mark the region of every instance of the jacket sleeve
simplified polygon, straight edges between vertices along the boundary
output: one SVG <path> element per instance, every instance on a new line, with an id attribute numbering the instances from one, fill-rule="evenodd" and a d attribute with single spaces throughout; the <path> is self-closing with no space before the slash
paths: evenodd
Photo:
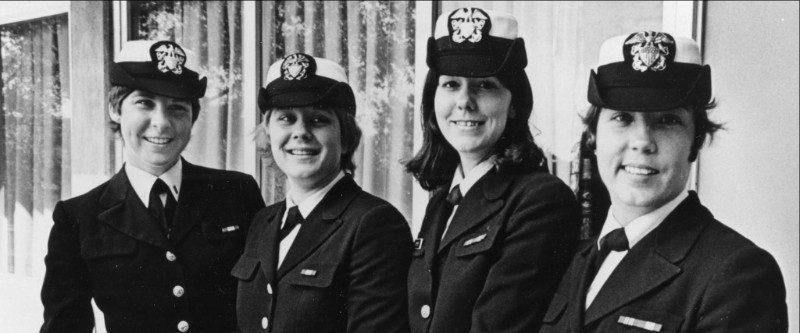
<path id="1" fill-rule="evenodd" d="M 245 180 L 240 183 L 239 193 L 244 201 L 245 210 L 240 213 L 245 214 L 241 221 L 246 221 L 247 225 L 244 231 L 245 233 L 250 226 L 249 225 L 255 216 L 265 205 L 260 189 L 255 179 L 250 176 L 248 176 Z"/>
<path id="2" fill-rule="evenodd" d="M 540 186 L 529 186 L 520 199 L 509 198 L 507 205 L 514 205 L 511 215 L 508 219 L 502 240 L 497 246 L 497 261 L 489 270 L 484 285 L 473 310 L 471 332 L 538 332 L 549 303 L 570 261 L 579 240 L 579 208 L 573 194 L 568 187 L 559 181 L 550 181 Z"/>
<path id="3" fill-rule="evenodd" d="M 48 242 L 48 252 L 45 258 L 46 271 L 41 293 L 41 297 L 44 308 L 44 323 L 40 331 L 41 333 L 54 332 L 91 332 L 94 327 L 94 318 L 91 303 L 91 287 L 87 267 L 80 255 L 80 249 L 78 227 L 68 214 L 63 202 L 59 202 L 55 207 L 53 215 L 54 224 L 52 228 Z"/>
<path id="4" fill-rule="evenodd" d="M 721 269 L 711 280 L 704 294 L 697 318 L 698 322 L 692 331 L 705 332 L 788 332 L 788 322 L 785 285 L 779 268 L 773 257 L 765 251 L 754 246 L 741 248 L 729 255 Z"/>
<path id="5" fill-rule="evenodd" d="M 412 244 L 410 230 L 403 216 L 391 205 L 387 204 L 373 208 L 363 216 L 355 236 L 349 268 L 349 282 L 347 294 L 348 317 L 347 332 L 408 332 L 407 303 L 407 276 L 411 258 Z"/>

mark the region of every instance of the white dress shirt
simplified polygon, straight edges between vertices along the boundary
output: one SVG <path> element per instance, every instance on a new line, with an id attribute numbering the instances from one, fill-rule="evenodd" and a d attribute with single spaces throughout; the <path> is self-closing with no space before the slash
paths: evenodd
<path id="1" fill-rule="evenodd" d="M 291 207 L 298 206 L 298 210 L 301 216 L 305 219 L 322 200 L 331 189 L 337 183 L 345 176 L 344 172 L 340 170 L 336 177 L 324 187 L 312 193 L 302 202 L 298 204 L 293 201 L 291 191 L 286 197 L 286 209 L 282 218 L 281 229 L 287 221 L 288 212 Z M 285 257 L 292 245 L 302 226 L 302 222 L 294 228 L 280 243 L 279 248 L 278 268 L 281 265 Z"/>
<path id="2" fill-rule="evenodd" d="M 455 172 L 454 176 L 450 187 L 448 193 L 456 186 L 458 186 L 463 198 L 478 180 L 479 180 L 491 170 L 494 166 L 495 158 L 490 158 L 481 162 L 470 170 L 465 176 L 460 163 Z M 450 224 L 459 206 L 460 205 L 455 205 L 447 221 L 445 229 L 440 238 L 443 239 L 446 234 Z"/>
<path id="3" fill-rule="evenodd" d="M 129 181 L 135 192 L 141 200 L 145 207 L 149 207 L 149 199 L 151 190 L 156 180 L 160 178 L 165 182 L 172 193 L 177 203 L 181 187 L 182 175 L 182 159 L 179 159 L 175 165 L 159 176 L 155 176 L 128 163 L 125 163 L 124 168 Z M 166 205 L 166 193 L 159 195 L 162 201 L 162 205 Z"/>
<path id="4" fill-rule="evenodd" d="M 641 216 L 631 221 L 628 225 L 623 227 L 616 219 L 613 215 L 613 206 L 609 208 L 609 213 L 598 238 L 597 247 L 599 251 L 600 245 L 600 240 L 609 233 L 618 228 L 624 228 L 629 245 L 630 250 L 648 234 L 662 223 L 667 216 L 685 199 L 688 197 L 688 192 L 684 191 L 671 201 L 659 208 L 647 214 Z M 615 269 L 628 253 L 628 250 L 624 251 L 611 251 L 603 262 L 593 280 L 586 294 L 585 309 L 589 307 L 607 280 Z"/>

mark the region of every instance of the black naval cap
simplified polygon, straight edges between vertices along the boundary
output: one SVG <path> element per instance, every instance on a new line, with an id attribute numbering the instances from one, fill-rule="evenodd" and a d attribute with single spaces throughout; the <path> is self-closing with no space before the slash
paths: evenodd
<path id="1" fill-rule="evenodd" d="M 426 61 L 429 67 L 440 74 L 447 75 L 470 77 L 483 77 L 494 76 L 502 72 L 509 72 L 523 70 L 527 64 L 527 57 L 523 39 L 518 37 L 518 22 L 511 14 L 471 7 L 457 9 L 449 13 L 440 15 L 435 25 L 434 36 L 429 38 L 427 46 L 427 57 Z"/>
<path id="2" fill-rule="evenodd" d="M 643 31 L 608 39 L 601 46 L 597 71 L 591 70 L 587 96 L 590 103 L 597 106 L 623 111 L 662 111 L 684 106 L 703 104 L 707 103 L 712 99 L 710 66 L 702 64 L 699 46 L 693 39 L 682 37 L 676 38 L 667 33 L 651 31 Z"/>
<path id="3" fill-rule="evenodd" d="M 345 71 L 339 64 L 331 60 L 312 56 L 302 53 L 294 53 L 271 65 L 267 74 L 267 85 L 259 91 L 258 103 L 261 113 L 276 107 L 289 107 L 318 106 L 324 108 L 332 108 L 343 109 L 351 115 L 355 115 L 356 104 L 354 93 L 349 85 Z"/>
<path id="4" fill-rule="evenodd" d="M 124 44 L 118 56 L 117 61 L 110 64 L 109 73 L 111 84 L 146 91 L 154 94 L 181 99 L 197 99 L 203 97 L 206 91 L 207 77 L 200 78 L 198 73 L 188 68 L 189 61 L 196 61 L 190 51 L 184 49 L 176 43 L 171 41 L 150 41 L 138 40 L 136 41 L 129 41 Z M 191 68 L 197 68 L 193 64 Z"/>

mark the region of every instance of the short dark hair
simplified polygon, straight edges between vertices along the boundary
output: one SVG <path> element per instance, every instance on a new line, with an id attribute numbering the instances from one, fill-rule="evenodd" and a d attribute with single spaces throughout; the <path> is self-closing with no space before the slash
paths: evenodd
<path id="1" fill-rule="evenodd" d="M 351 109 L 345 108 L 333 108 L 321 106 L 315 106 L 316 108 L 334 113 L 340 125 L 341 140 L 340 141 L 344 151 L 341 157 L 341 170 L 353 175 L 356 168 L 353 158 L 358 147 L 362 136 L 362 132 L 356 121 Z M 257 127 L 255 134 L 255 139 L 258 151 L 263 157 L 272 158 L 269 143 L 269 134 L 266 130 L 270 115 L 274 108 L 272 109 L 267 109 L 264 113 L 262 124 Z"/>
<path id="2" fill-rule="evenodd" d="M 121 114 L 121 109 L 122 103 L 126 97 L 133 93 L 136 89 L 125 86 L 112 85 L 108 95 L 108 102 L 111 108 L 117 113 Z M 194 123 L 198 117 L 201 108 L 199 99 L 191 99 L 192 111 L 192 123 Z M 120 123 L 110 120 L 108 124 L 113 133 L 118 134 L 120 130 Z"/>
<path id="3" fill-rule="evenodd" d="M 521 70 L 500 72 L 496 76 L 503 86 L 511 91 L 511 109 L 515 111 L 513 118 L 509 117 L 504 130 L 494 147 L 495 165 L 498 171 L 505 172 L 547 171 L 547 164 L 543 152 L 534 142 L 528 126 L 528 121 L 532 112 L 533 102 L 532 90 L 527 75 Z M 421 119 L 423 134 L 422 147 L 413 158 L 404 163 L 406 170 L 416 178 L 422 188 L 429 191 L 448 184 L 452 181 L 453 174 L 459 163 L 459 154 L 445 139 L 437 123 L 434 107 L 434 102 L 440 74 L 433 70 L 429 70 L 423 90 Z"/>
<path id="4" fill-rule="evenodd" d="M 689 162 L 695 161 L 707 137 L 712 141 L 715 133 L 719 130 L 724 128 L 723 124 L 711 121 L 708 116 L 709 112 L 717 106 L 716 101 L 713 100 L 706 104 L 694 105 L 689 105 L 685 106 L 692 114 L 694 125 L 694 139 L 689 157 Z M 587 148 L 593 151 L 596 147 L 596 136 L 599 117 L 602 107 L 592 104 L 589 108 L 585 116 L 581 117 L 589 136 L 586 142 Z"/>

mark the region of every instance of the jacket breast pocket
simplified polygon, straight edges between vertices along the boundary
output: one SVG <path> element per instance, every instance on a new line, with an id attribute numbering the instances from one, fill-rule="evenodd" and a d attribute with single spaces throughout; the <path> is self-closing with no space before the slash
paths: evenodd
<path id="1" fill-rule="evenodd" d="M 203 227 L 203 233 L 206 238 L 210 240 L 222 240 L 240 237 L 243 237 L 243 232 L 239 224 L 226 223 L 212 223 L 208 224 Z"/>
<path id="2" fill-rule="evenodd" d="M 500 229 L 500 225 L 488 225 L 488 226 L 481 228 L 476 232 L 470 233 L 463 236 L 455 243 L 452 245 L 456 247 L 455 252 L 455 257 L 464 257 L 478 254 L 487 251 L 493 247 Z"/>
<path id="3" fill-rule="evenodd" d="M 230 274 L 240 280 L 247 281 L 252 280 L 259 266 L 260 262 L 258 259 L 250 257 L 246 255 L 242 255 L 234 266 Z"/>
<path id="4" fill-rule="evenodd" d="M 631 306 L 622 309 L 615 314 L 613 319 L 615 327 L 613 331 L 626 332 L 658 332 L 663 333 L 678 332 L 683 321 L 683 317 L 661 310 L 654 310 L 638 308 Z"/>
<path id="5" fill-rule="evenodd" d="M 302 263 L 293 269 L 286 277 L 287 283 L 294 286 L 320 288 L 328 288 L 333 282 L 338 263 L 326 262 L 308 263 Z"/>
<path id="6" fill-rule="evenodd" d="M 88 260 L 108 257 L 132 255 L 136 253 L 137 247 L 136 240 L 125 235 L 105 235 L 101 237 L 88 237 L 81 240 L 80 249 L 81 257 Z"/>

